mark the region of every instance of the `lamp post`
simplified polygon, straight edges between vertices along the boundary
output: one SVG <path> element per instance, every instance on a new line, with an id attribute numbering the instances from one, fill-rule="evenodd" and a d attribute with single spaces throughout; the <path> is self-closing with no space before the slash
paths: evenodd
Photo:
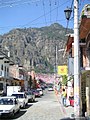
<path id="1" fill-rule="evenodd" d="M 64 10 L 67 21 L 68 20 L 70 19 L 71 13 L 72 12 L 71 8 L 66 7 L 68 8 L 65 10 Z"/>
<path id="2" fill-rule="evenodd" d="M 56 74 L 57 76 L 57 72 L 58 62 L 58 52 L 61 52 L 65 50 L 66 49 L 59 49 L 58 51 L 57 46 L 57 44 L 55 50 L 56 54 L 55 52 L 56 56 L 55 60 L 56 59 L 55 61 L 57 62 L 55 62 L 56 66 L 55 65 L 56 71 L 55 70 Z"/>
<path id="3" fill-rule="evenodd" d="M 55 73 L 55 78 L 54 84 L 55 86 L 55 82 L 57 77 L 58 68 L 57 70 L 58 66 L 58 52 L 61 52 L 65 50 L 66 49 L 59 49 L 59 51 L 56 44 L 55 49 L 55 71 L 54 69 Z"/>
<path id="4" fill-rule="evenodd" d="M 81 105 L 81 101 L 80 97 L 81 99 L 80 92 L 81 87 L 80 82 L 80 62 L 79 59 L 80 61 L 79 56 L 79 33 L 78 26 L 79 28 L 78 24 L 79 26 L 78 13 L 79 6 L 78 8 L 79 5 L 78 4 L 79 1 L 78 0 L 74 0 L 74 112 L 75 118 L 82 116 L 81 115 L 81 108 L 79 107 L 81 107 L 80 103 Z M 71 10 L 67 9 L 69 10 L 64 10 L 65 14 L 67 12 L 71 12 Z M 70 16 L 67 17 L 67 16 L 66 17 L 67 20 L 69 20 Z M 70 14 L 71 13 L 67 14 L 66 15 L 70 15 Z"/>

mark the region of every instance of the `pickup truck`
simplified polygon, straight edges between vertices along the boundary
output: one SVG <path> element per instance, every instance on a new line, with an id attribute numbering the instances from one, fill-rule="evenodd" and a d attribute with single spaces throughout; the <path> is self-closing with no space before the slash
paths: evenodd
<path id="1" fill-rule="evenodd" d="M 18 100 L 20 104 L 20 108 L 25 108 L 28 103 L 28 98 L 26 94 L 24 93 L 26 92 L 16 92 L 11 95 L 14 96 L 18 99 Z"/>
<path id="2" fill-rule="evenodd" d="M 0 116 L 4 116 L 2 115 L 6 116 L 4 115 L 8 116 L 7 115 L 11 117 L 12 115 L 12 118 L 15 114 L 16 113 L 20 111 L 20 105 L 18 99 L 15 97 L 11 96 L 7 97 L 9 96 L 3 96 L 5 97 L 0 97 Z"/>

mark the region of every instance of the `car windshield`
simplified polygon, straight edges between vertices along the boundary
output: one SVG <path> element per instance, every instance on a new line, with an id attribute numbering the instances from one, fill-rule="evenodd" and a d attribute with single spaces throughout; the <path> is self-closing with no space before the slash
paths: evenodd
<path id="1" fill-rule="evenodd" d="M 49 88 L 53 88 L 53 86 L 48 86 Z"/>
<path id="2" fill-rule="evenodd" d="M 16 96 L 16 98 L 24 98 L 24 95 L 22 94 L 12 94 L 12 96 Z"/>
<path id="3" fill-rule="evenodd" d="M 13 105 L 14 104 L 13 99 L 7 98 L 3 98 L 1 99 L 0 100 L 0 105 Z"/>

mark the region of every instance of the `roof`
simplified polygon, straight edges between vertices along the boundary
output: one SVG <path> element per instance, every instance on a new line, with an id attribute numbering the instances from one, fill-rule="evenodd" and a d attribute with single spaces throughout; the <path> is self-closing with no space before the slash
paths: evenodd
<path id="1" fill-rule="evenodd" d="M 70 49 L 71 47 L 72 49 L 72 44 L 74 41 L 74 34 L 68 34 L 67 37 L 68 35 L 68 39 L 66 45 L 66 49 L 65 49 L 67 53 Z"/>
<path id="2" fill-rule="evenodd" d="M 84 18 L 81 20 L 79 32 L 80 32 L 80 39 L 84 39 L 88 34 L 90 30 L 90 18 L 84 17 L 86 18 Z"/>
<path id="3" fill-rule="evenodd" d="M 0 97 L 0 99 L 3 98 L 11 98 L 9 99 L 13 98 L 13 99 L 17 97 L 14 96 L 2 96 L 4 97 Z"/>

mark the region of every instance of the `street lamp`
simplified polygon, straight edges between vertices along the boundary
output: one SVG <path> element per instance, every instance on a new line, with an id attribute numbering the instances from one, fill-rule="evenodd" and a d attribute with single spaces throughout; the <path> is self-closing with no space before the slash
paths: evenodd
<path id="1" fill-rule="evenodd" d="M 80 0 L 74 0 L 74 114 L 76 118 L 81 116 L 81 104 L 80 106 L 81 102 L 80 89 L 81 88 L 80 83 L 80 66 L 79 51 L 79 28 L 78 30 L 79 26 L 78 28 L 79 22 L 78 18 L 79 14 L 78 16 L 79 4 L 78 5 L 79 1 Z M 69 20 L 70 18 L 71 13 L 70 15 L 71 11 L 72 10 L 67 9 L 69 10 L 64 10 L 64 11 L 66 14 L 66 19 Z"/>
<path id="2" fill-rule="evenodd" d="M 71 8 L 66 7 L 68 8 L 65 10 L 64 10 L 67 21 L 68 20 L 70 19 L 71 13 L 72 12 Z"/>
<path id="3" fill-rule="evenodd" d="M 64 51 L 66 49 L 60 49 L 58 50 L 57 48 L 57 44 L 56 47 L 55 51 L 56 53 L 55 52 L 56 56 L 56 74 L 57 76 L 57 72 L 58 62 L 58 51 L 60 52 Z"/>
<path id="4" fill-rule="evenodd" d="M 57 74 L 58 72 L 57 67 L 58 69 L 58 52 L 62 52 L 66 49 L 59 49 L 59 51 L 56 44 L 55 49 L 55 72 L 54 70 L 55 74 L 54 87 L 55 85 L 56 79 L 58 78 Z"/>

